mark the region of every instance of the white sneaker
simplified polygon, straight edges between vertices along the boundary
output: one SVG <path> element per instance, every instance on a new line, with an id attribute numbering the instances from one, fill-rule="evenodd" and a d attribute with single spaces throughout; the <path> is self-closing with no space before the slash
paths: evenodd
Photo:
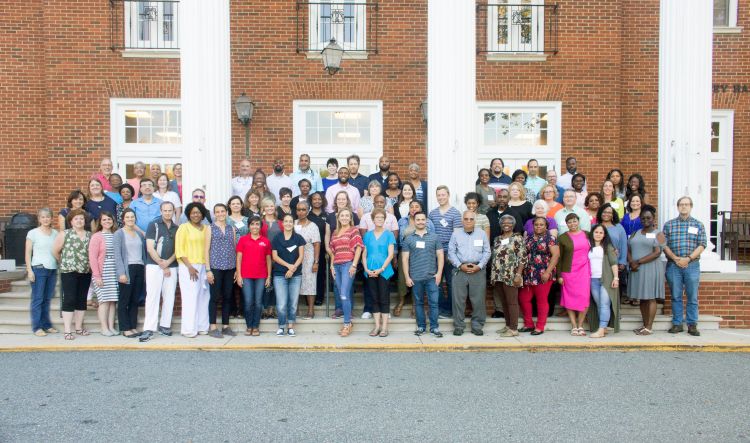
<path id="1" fill-rule="evenodd" d="M 276 336 L 280 336 L 278 337 L 284 336 L 284 330 L 283 328 L 279 328 L 278 330 L 277 328 Z"/>
<path id="2" fill-rule="evenodd" d="M 369 312 L 363 312 L 362 316 L 360 317 L 363 319 L 372 319 L 372 314 Z"/>
<path id="3" fill-rule="evenodd" d="M 289 328 L 287 332 L 287 335 L 293 337 L 297 336 L 296 335 L 295 330 L 293 328 Z"/>

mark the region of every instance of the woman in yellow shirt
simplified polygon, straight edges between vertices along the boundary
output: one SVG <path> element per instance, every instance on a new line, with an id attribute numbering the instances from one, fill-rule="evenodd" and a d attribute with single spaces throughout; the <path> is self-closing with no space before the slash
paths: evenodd
<path id="1" fill-rule="evenodd" d="M 202 222 L 208 212 L 203 204 L 192 202 L 185 208 L 185 214 L 190 222 L 181 224 L 176 233 L 175 246 L 175 254 L 179 264 L 178 273 L 182 304 L 182 313 L 181 334 L 186 337 L 193 338 L 199 334 L 203 335 L 207 334 L 209 327 L 208 307 L 210 298 L 206 274 L 209 271 L 205 254 L 205 247 L 208 229 Z"/>
<path id="2" fill-rule="evenodd" d="M 625 211 L 625 206 L 622 199 L 617 196 L 615 186 L 611 180 L 605 180 L 602 185 L 601 193 L 603 197 L 604 201 L 600 202 L 602 206 L 607 203 L 610 203 L 611 208 L 616 211 L 620 219 L 622 219 L 624 215 Z"/>

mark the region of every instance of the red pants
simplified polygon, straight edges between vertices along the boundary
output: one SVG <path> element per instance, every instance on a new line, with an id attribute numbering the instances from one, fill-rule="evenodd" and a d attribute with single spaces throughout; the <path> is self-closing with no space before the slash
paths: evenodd
<path id="1" fill-rule="evenodd" d="M 546 283 L 533 286 L 525 286 L 519 290 L 519 302 L 524 322 L 524 327 L 535 327 L 536 330 L 544 331 L 549 310 L 548 295 L 553 282 L 551 280 Z M 535 326 L 532 317 L 532 306 L 531 301 L 533 296 L 536 300 L 538 317 Z"/>

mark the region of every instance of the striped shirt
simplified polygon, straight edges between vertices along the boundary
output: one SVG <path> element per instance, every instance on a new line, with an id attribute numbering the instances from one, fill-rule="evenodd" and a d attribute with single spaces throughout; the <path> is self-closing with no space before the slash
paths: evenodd
<path id="1" fill-rule="evenodd" d="M 463 229 L 461 213 L 454 207 L 450 207 L 443 215 L 439 208 L 431 210 L 428 217 L 435 227 L 435 232 L 440 240 L 444 251 L 447 251 L 450 240 L 453 233 L 456 229 Z"/>
<path id="2" fill-rule="evenodd" d="M 339 264 L 349 262 L 354 259 L 356 247 L 363 247 L 362 239 L 358 229 L 355 227 L 351 228 L 336 235 L 333 231 L 331 234 L 330 247 L 333 252 L 334 258 L 334 264 Z"/>
<path id="3" fill-rule="evenodd" d="M 403 250 L 409 252 L 409 277 L 415 281 L 424 281 L 433 278 L 437 272 L 437 251 L 442 247 L 436 234 L 427 231 L 422 237 L 415 233 L 411 234 L 403 240 Z"/>
<path id="4" fill-rule="evenodd" d="M 663 231 L 666 238 L 667 247 L 678 257 L 687 257 L 699 246 L 707 247 L 707 240 L 704 226 L 701 222 L 694 218 L 689 216 L 687 219 L 675 218 L 665 223 Z"/>

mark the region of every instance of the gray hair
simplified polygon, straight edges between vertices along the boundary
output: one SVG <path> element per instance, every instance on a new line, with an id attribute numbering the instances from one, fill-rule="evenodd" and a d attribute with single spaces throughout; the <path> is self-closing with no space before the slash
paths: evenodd
<path id="1" fill-rule="evenodd" d="M 45 208 L 41 208 L 37 211 L 37 215 L 40 216 L 44 214 L 49 216 L 52 217 L 52 211 L 47 207 L 43 207 Z"/>
<path id="2" fill-rule="evenodd" d="M 306 200 L 299 200 L 296 206 L 298 208 L 301 206 L 299 205 L 303 205 L 307 208 L 308 212 L 310 208 L 310 203 Z"/>
<path id="3" fill-rule="evenodd" d="M 171 205 L 173 210 L 175 209 L 175 207 L 173 203 L 169 201 L 162 201 L 162 203 L 160 205 L 160 209 L 162 209 L 167 205 Z"/>
<path id="4" fill-rule="evenodd" d="M 421 170 L 420 166 L 416 163 L 410 163 L 408 167 L 409 170 L 414 169 L 418 172 L 422 171 Z"/>
<path id="5" fill-rule="evenodd" d="M 500 219 L 500 224 L 502 224 L 504 220 L 508 219 L 512 221 L 514 229 L 516 225 L 516 221 L 515 217 L 509 214 L 504 214 Z"/>
<path id="6" fill-rule="evenodd" d="M 382 188 L 383 187 L 381 182 L 375 178 L 368 183 L 367 189 L 368 189 L 374 185 L 376 185 Z"/>
<path id="7" fill-rule="evenodd" d="M 549 212 L 549 205 L 543 200 L 539 199 L 534 202 L 532 210 L 534 210 L 538 207 L 536 206 L 540 206 L 544 208 L 545 214 L 548 212 Z"/>

